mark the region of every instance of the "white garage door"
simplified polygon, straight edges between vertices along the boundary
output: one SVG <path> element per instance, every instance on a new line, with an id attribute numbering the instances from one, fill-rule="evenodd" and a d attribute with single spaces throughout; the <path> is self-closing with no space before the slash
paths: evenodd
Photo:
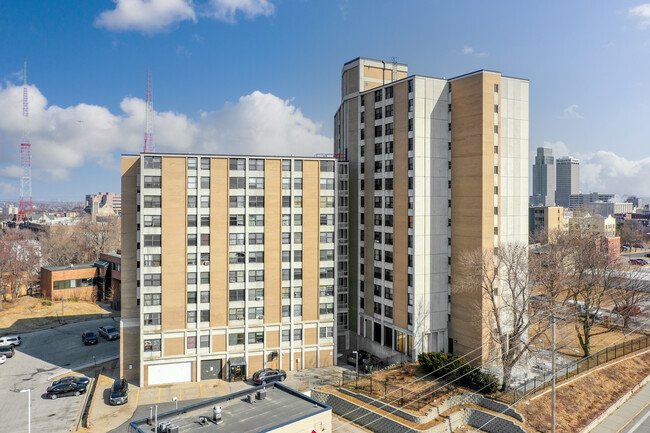
<path id="1" fill-rule="evenodd" d="M 191 381 L 192 375 L 191 367 L 192 367 L 191 362 L 180 362 L 178 363 L 173 363 L 153 365 L 148 365 L 148 385 L 153 385 Z"/>

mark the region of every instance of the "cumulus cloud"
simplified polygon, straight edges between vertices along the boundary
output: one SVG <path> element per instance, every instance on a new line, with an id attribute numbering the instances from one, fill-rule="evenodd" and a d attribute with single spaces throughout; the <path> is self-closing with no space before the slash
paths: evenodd
<path id="1" fill-rule="evenodd" d="M 146 33 L 156 33 L 167 29 L 179 22 L 189 20 L 196 22 L 196 14 L 191 0 L 113 0 L 116 4 L 115 9 L 102 12 L 95 20 L 95 25 L 115 31 L 137 30 Z"/>
<path id="2" fill-rule="evenodd" d="M 486 52 L 477 52 L 473 47 L 465 45 L 462 50 L 462 54 L 467 55 L 472 55 L 478 57 L 484 57 L 488 55 Z"/>
<path id="3" fill-rule="evenodd" d="M 227 103 L 219 110 L 202 112 L 195 120 L 180 112 L 155 112 L 154 127 L 154 141 L 157 152 L 188 152 L 286 155 L 291 154 L 310 156 L 316 153 L 330 152 L 332 148 L 331 139 L 321 134 L 322 125 L 304 116 L 291 100 L 284 100 L 272 94 L 256 91 L 233 102 Z M 30 134 L 32 146 L 32 161 L 34 180 L 58 182 L 74 179 L 74 170 L 83 166 L 96 164 L 103 167 L 119 168 L 119 153 L 137 153 L 142 150 L 145 120 L 145 100 L 129 97 L 120 102 L 120 112 L 114 113 L 104 107 L 84 103 L 68 107 L 49 105 L 44 95 L 34 86 L 30 86 Z M 20 177 L 19 147 L 22 131 L 22 88 L 11 85 L 0 90 L 0 177 L 15 179 Z"/>
<path id="4" fill-rule="evenodd" d="M 10 183 L 0 182 L 0 196 L 17 196 L 18 194 L 18 189 L 17 184 Z"/>
<path id="5" fill-rule="evenodd" d="M 575 104 L 572 104 L 564 109 L 562 115 L 557 117 L 564 119 L 581 119 L 585 117 L 578 113 L 579 105 Z"/>
<path id="6" fill-rule="evenodd" d="M 251 19 L 259 15 L 266 16 L 272 15 L 276 9 L 270 0 L 204 0 L 197 4 L 191 0 L 113 0 L 116 4 L 115 9 L 104 11 L 95 19 L 95 26 L 114 31 L 138 31 L 151 34 L 167 30 L 176 24 L 185 21 L 197 22 L 197 16 L 235 23 L 237 15 L 243 15 L 246 19 Z"/>
<path id="7" fill-rule="evenodd" d="M 630 17 L 638 21 L 641 26 L 644 27 L 650 26 L 650 3 L 646 3 L 634 7 L 628 10 Z"/>

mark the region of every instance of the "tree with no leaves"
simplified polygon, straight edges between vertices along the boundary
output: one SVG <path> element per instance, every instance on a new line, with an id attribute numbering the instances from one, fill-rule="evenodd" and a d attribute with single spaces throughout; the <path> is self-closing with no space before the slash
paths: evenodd
<path id="1" fill-rule="evenodd" d="M 495 349 L 491 355 L 501 368 L 503 377 L 502 391 L 507 391 L 510 387 L 512 370 L 528 351 L 532 342 L 545 332 L 545 327 L 536 326 L 539 322 L 534 312 L 528 312 L 531 292 L 531 282 L 528 261 L 528 245 L 521 243 L 509 243 L 494 249 L 476 250 L 463 255 L 462 262 L 466 271 L 463 278 L 453 289 L 459 293 L 480 290 L 482 295 L 482 306 L 477 306 L 490 346 Z"/>
<path id="2" fill-rule="evenodd" d="M 629 328 L 630 322 L 633 317 L 637 315 L 641 304 L 650 300 L 650 281 L 645 278 L 647 274 L 636 267 L 629 270 L 620 271 L 617 285 L 619 289 L 610 295 L 615 305 L 615 314 L 622 319 L 622 324 L 623 328 Z"/>
<path id="3" fill-rule="evenodd" d="M 8 230 L 0 239 L 0 287 L 3 291 L 2 298 L 5 299 L 7 294 L 11 294 L 11 299 L 13 303 L 21 294 L 23 288 L 36 281 L 40 265 L 40 250 L 37 242 L 31 232 L 22 230 Z"/>

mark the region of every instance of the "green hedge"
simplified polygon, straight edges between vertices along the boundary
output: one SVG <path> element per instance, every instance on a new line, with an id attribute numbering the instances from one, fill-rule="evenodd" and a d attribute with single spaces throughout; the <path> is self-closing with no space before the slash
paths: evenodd
<path id="1" fill-rule="evenodd" d="M 450 373 L 459 378 L 459 383 L 463 386 L 476 390 L 484 394 L 492 394 L 498 391 L 499 381 L 497 377 L 491 374 L 483 372 L 473 367 L 462 358 L 452 354 L 448 354 L 441 352 L 430 352 L 418 354 L 418 363 L 428 372 L 433 372 L 434 377 L 439 377 L 444 376 Z"/>

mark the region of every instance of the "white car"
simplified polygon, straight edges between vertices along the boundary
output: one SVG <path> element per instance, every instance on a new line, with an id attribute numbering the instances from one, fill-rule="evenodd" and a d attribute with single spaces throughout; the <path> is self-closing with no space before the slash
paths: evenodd
<path id="1" fill-rule="evenodd" d="M 6 335 L 8 336 L 0 337 L 0 345 L 7 345 L 18 346 L 21 344 L 22 340 L 20 336 L 18 335 Z"/>
<path id="2" fill-rule="evenodd" d="M 6 362 L 7 358 L 5 355 L 0 355 L 0 364 L 4 364 Z"/>

